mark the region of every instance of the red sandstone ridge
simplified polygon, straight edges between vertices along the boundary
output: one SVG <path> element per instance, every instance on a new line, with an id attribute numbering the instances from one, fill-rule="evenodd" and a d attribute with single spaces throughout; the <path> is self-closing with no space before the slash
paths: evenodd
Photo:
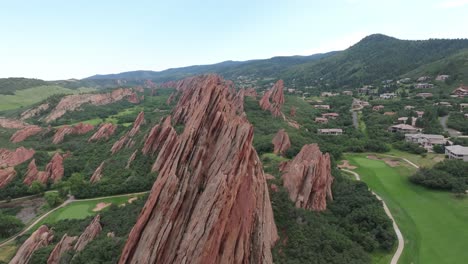
<path id="1" fill-rule="evenodd" d="M 296 117 L 296 111 L 297 111 L 295 107 L 294 106 L 290 108 L 290 116 L 294 117 L 295 115 Z"/>
<path id="2" fill-rule="evenodd" d="M 136 93 L 134 92 L 132 93 L 131 93 L 127 100 L 131 103 L 138 104 L 140 103 L 140 99 Z"/>
<path id="3" fill-rule="evenodd" d="M 173 94 L 172 92 L 166 101 L 166 104 L 169 105 L 173 102 L 176 96 L 176 92 L 173 92 Z"/>
<path id="4" fill-rule="evenodd" d="M 31 118 L 40 114 L 48 109 L 49 109 L 50 105 L 48 103 L 44 103 L 34 108 L 29 109 L 23 112 L 20 117 L 21 120 L 25 120 Z"/>
<path id="5" fill-rule="evenodd" d="M 0 188 L 2 188 L 8 184 L 10 182 L 11 182 L 16 175 L 17 174 L 13 167 L 9 167 L 5 169 L 0 169 Z"/>
<path id="6" fill-rule="evenodd" d="M 35 125 L 31 125 L 24 128 L 15 132 L 10 139 L 11 142 L 16 143 L 21 142 L 28 138 L 29 137 L 37 134 L 41 132 L 42 130 L 42 128 L 40 127 Z"/>
<path id="7" fill-rule="evenodd" d="M 223 80 L 215 75 L 199 76 L 180 81 L 178 88 L 183 92 L 171 118 L 177 124 L 184 124 L 184 131 L 173 139 L 162 141 L 157 159 L 153 167 L 159 174 L 146 203 L 138 219 L 129 236 L 121 256 L 119 263 L 239 263 L 272 263 L 271 247 L 278 238 L 265 177 L 260 160 L 252 145 L 253 135 L 253 128 L 243 114 L 239 115 L 232 101 L 234 97 Z M 166 118 L 160 125 L 162 129 L 165 121 L 169 123 Z M 157 135 L 171 129 L 161 130 Z M 173 136 L 172 132 L 165 135 Z"/>
<path id="8" fill-rule="evenodd" d="M 23 147 L 19 147 L 14 151 L 9 151 L 11 150 L 1 148 L 0 151 L 0 168 L 2 168 L 13 167 L 22 163 L 32 158 L 35 152 L 33 149 L 27 149 Z"/>
<path id="9" fill-rule="evenodd" d="M 86 228 L 84 232 L 81 234 L 76 243 L 74 247 L 74 251 L 78 252 L 82 251 L 89 242 L 90 242 L 99 235 L 102 230 L 102 227 L 100 223 L 100 216 L 99 214 L 95 216 L 95 217 L 91 222 Z"/>
<path id="10" fill-rule="evenodd" d="M 143 111 L 138 114 L 138 115 L 133 124 L 133 125 L 132 129 L 122 136 L 119 140 L 114 143 L 111 149 L 112 154 L 114 154 L 123 148 L 124 146 L 128 148 L 129 147 L 133 146 L 135 142 L 134 142 L 132 138 L 139 132 L 140 128 L 140 127 L 145 121 L 144 117 L 144 113 Z"/>
<path id="11" fill-rule="evenodd" d="M 95 183 L 99 181 L 100 181 L 100 180 L 102 176 L 102 172 L 104 164 L 104 162 L 102 162 L 94 172 L 91 178 L 90 179 L 90 183 Z"/>
<path id="12" fill-rule="evenodd" d="M 20 120 L 3 118 L 4 117 L 0 117 L 0 127 L 11 129 L 22 129 L 28 126 L 28 124 Z"/>
<path id="13" fill-rule="evenodd" d="M 171 116 L 168 116 L 159 124 L 153 127 L 146 138 L 144 146 L 142 150 L 142 154 L 153 154 L 157 151 L 163 146 L 166 141 L 175 142 L 177 135 L 176 131 L 174 129 L 171 124 Z"/>
<path id="14" fill-rule="evenodd" d="M 35 163 L 35 159 L 32 159 L 28 166 L 28 171 L 27 169 L 26 175 L 23 181 L 26 185 L 31 185 L 33 181 L 38 181 L 44 184 L 47 183 L 48 177 L 47 173 L 43 171 L 38 171 L 37 167 Z"/>
<path id="15" fill-rule="evenodd" d="M 77 238 L 76 236 L 72 237 L 71 237 L 66 234 L 61 238 L 60 242 L 59 242 L 54 248 L 50 254 L 48 260 L 47 259 L 47 264 L 59 264 L 60 260 L 64 253 L 72 249 L 72 245 L 73 243 Z"/>
<path id="16" fill-rule="evenodd" d="M 284 153 L 288 150 L 291 145 L 290 140 L 288 135 L 284 129 L 280 129 L 275 136 L 272 141 L 272 142 L 274 146 L 274 153 L 284 155 Z"/>
<path id="17" fill-rule="evenodd" d="M 31 185 L 33 181 L 38 181 L 44 184 L 50 179 L 55 183 L 62 179 L 64 172 L 63 163 L 63 159 L 67 157 L 67 154 L 62 156 L 58 153 L 55 154 L 46 166 L 45 171 L 38 171 L 37 167 L 35 163 L 35 158 L 29 163 L 27 172 L 23 181 L 26 185 Z"/>
<path id="18" fill-rule="evenodd" d="M 257 93 L 255 89 L 253 88 L 249 88 L 245 90 L 245 96 L 254 98 L 255 100 L 257 96 Z"/>
<path id="19" fill-rule="evenodd" d="M 332 199 L 331 185 L 333 181 L 333 177 L 331 174 L 331 168 L 330 157 L 328 153 L 322 154 L 317 144 L 304 145 L 304 146 L 294 159 L 284 164 L 281 169 L 284 173 L 282 176 L 284 187 L 288 190 L 290 199 L 295 203 L 296 207 L 317 211 L 322 211 L 326 209 L 326 201 L 327 197 Z"/>
<path id="20" fill-rule="evenodd" d="M 118 126 L 111 123 L 103 123 L 95 133 L 89 138 L 88 142 L 95 141 L 99 141 L 97 140 L 103 139 L 107 140 L 111 136 L 114 134 L 117 127 Z"/>
<path id="21" fill-rule="evenodd" d="M 62 179 L 64 172 L 63 162 L 63 158 L 59 153 L 55 153 L 51 160 L 46 166 L 45 172 L 47 173 L 48 177 L 48 178 L 52 179 L 54 183 L 55 183 Z"/>
<path id="22" fill-rule="evenodd" d="M 280 116 L 284 116 L 283 115 L 281 111 L 282 106 L 284 103 L 284 84 L 282 80 L 278 80 L 275 84 L 271 89 L 265 92 L 262 98 L 259 102 L 260 106 L 263 110 L 269 110 L 272 114 L 272 115 L 276 117 Z"/>
<path id="23" fill-rule="evenodd" d="M 48 246 L 53 239 L 53 235 L 51 229 L 50 231 L 46 225 L 42 225 L 25 241 L 16 253 L 15 257 L 8 264 L 27 264 L 35 251 L 41 248 Z"/>
<path id="24" fill-rule="evenodd" d="M 126 169 L 129 169 L 131 164 L 135 159 L 136 158 L 137 150 L 135 150 L 129 158 L 127 162 Z"/>
<path id="25" fill-rule="evenodd" d="M 109 93 L 97 94 L 82 94 L 70 95 L 63 97 L 57 105 L 51 112 L 44 120 L 49 123 L 59 118 L 69 111 L 74 111 L 84 104 L 100 105 L 104 105 L 116 102 L 122 100 L 126 98 L 130 98 L 134 93 L 131 89 L 126 89 L 120 88 L 113 91 Z"/>
<path id="26" fill-rule="evenodd" d="M 84 134 L 94 129 L 94 126 L 90 124 L 80 123 L 74 126 L 70 126 L 66 125 L 59 128 L 57 130 L 53 138 L 53 144 L 56 144 L 61 143 L 66 135 L 75 134 Z"/>

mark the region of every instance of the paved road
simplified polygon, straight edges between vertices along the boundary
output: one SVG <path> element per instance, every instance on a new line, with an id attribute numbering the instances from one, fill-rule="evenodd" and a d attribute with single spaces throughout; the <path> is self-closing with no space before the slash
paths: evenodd
<path id="1" fill-rule="evenodd" d="M 0 243 L 0 248 L 16 239 L 18 237 L 25 234 L 27 232 L 42 220 L 57 210 L 69 204 L 74 202 L 85 201 L 99 200 L 109 198 L 128 196 L 132 196 L 142 194 L 149 193 L 147 192 L 138 192 L 140 193 L 135 193 L 118 195 L 110 196 L 100 197 L 85 199 L 74 199 L 72 196 L 59 206 L 49 211 L 41 216 L 32 223 L 30 224 L 24 229 L 23 230 L 7 240 L 4 241 Z"/>
<path id="2" fill-rule="evenodd" d="M 404 240 L 403 236 L 392 215 L 388 207 L 383 199 L 378 195 L 374 192 L 372 192 L 376 197 L 378 200 L 382 201 L 383 206 L 384 210 L 388 217 L 392 220 L 393 226 L 394 229 L 398 239 L 398 246 L 396 251 L 392 258 L 390 264 L 397 264 L 400 257 L 403 251 L 404 247 Z M 360 175 L 353 171 L 341 168 L 343 169 L 340 170 L 353 174 L 356 179 L 356 180 L 360 181 L 361 180 Z M 415 164 L 410 162 L 410 164 L 414 165 Z"/>
<path id="3" fill-rule="evenodd" d="M 440 123 L 444 130 L 444 131 L 448 132 L 451 137 L 457 137 L 461 135 L 462 135 L 462 133 L 456 130 L 452 129 L 447 126 L 447 123 L 449 115 L 444 116 L 439 118 Z"/>

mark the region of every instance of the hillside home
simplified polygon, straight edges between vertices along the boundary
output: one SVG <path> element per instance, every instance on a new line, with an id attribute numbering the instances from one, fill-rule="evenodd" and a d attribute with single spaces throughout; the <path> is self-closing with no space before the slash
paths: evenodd
<path id="1" fill-rule="evenodd" d="M 325 124 L 328 123 L 328 119 L 326 118 L 316 117 L 315 119 L 315 123 Z"/>
<path id="2" fill-rule="evenodd" d="M 419 93 L 415 95 L 418 97 L 427 98 L 434 96 L 433 95 L 432 93 Z"/>
<path id="3" fill-rule="evenodd" d="M 460 110 L 462 110 L 462 111 L 468 108 L 468 103 L 460 103 Z"/>
<path id="4" fill-rule="evenodd" d="M 383 99 L 392 99 L 396 97 L 396 94 L 394 93 L 384 93 L 380 95 L 380 98 Z"/>
<path id="5" fill-rule="evenodd" d="M 373 106 L 372 110 L 374 111 L 378 111 L 384 109 L 384 106 L 382 105 L 375 105 L 377 106 Z"/>
<path id="6" fill-rule="evenodd" d="M 429 76 L 422 76 L 418 78 L 417 81 L 418 82 L 423 82 L 431 79 L 430 78 Z"/>
<path id="7" fill-rule="evenodd" d="M 468 119 L 468 113 L 467 113 L 463 115 L 465 116 L 464 117 Z"/>
<path id="8" fill-rule="evenodd" d="M 297 89 L 289 88 L 286 90 L 290 93 L 294 93 L 296 90 Z"/>
<path id="9" fill-rule="evenodd" d="M 341 129 L 318 129 L 318 134 L 323 135 L 341 135 L 343 134 L 343 130 Z"/>
<path id="10" fill-rule="evenodd" d="M 414 106 L 408 105 L 403 108 L 406 110 L 411 110 L 415 108 Z"/>
<path id="11" fill-rule="evenodd" d="M 384 115 L 387 116 L 393 116 L 397 113 L 393 112 L 384 112 Z"/>
<path id="12" fill-rule="evenodd" d="M 319 109 L 330 109 L 330 105 L 314 105 L 314 108 Z"/>
<path id="13" fill-rule="evenodd" d="M 348 90 L 344 91 L 341 93 L 344 95 L 352 96 L 353 94 L 353 92 Z"/>
<path id="14" fill-rule="evenodd" d="M 393 133 L 397 132 L 401 132 L 406 134 L 411 134 L 419 132 L 421 129 L 414 127 L 410 125 L 404 124 L 397 124 L 399 125 L 394 125 L 389 127 L 388 130 L 389 132 L 393 132 Z"/>
<path id="15" fill-rule="evenodd" d="M 417 115 L 418 118 L 422 118 L 424 114 L 424 111 L 415 111 Z"/>
<path id="16" fill-rule="evenodd" d="M 445 149 L 445 153 L 448 157 L 450 159 L 457 159 L 462 160 L 466 162 L 468 162 L 468 147 L 464 147 L 460 145 L 455 145 L 453 146 L 446 146 Z"/>
<path id="17" fill-rule="evenodd" d="M 322 114 L 323 119 L 324 118 L 328 118 L 335 119 L 340 116 L 339 115 L 338 113 L 326 113 Z"/>
<path id="18" fill-rule="evenodd" d="M 399 117 L 398 119 L 398 123 L 405 124 L 407 123 L 408 119 L 408 117 Z"/>
<path id="19" fill-rule="evenodd" d="M 430 89 L 434 87 L 434 85 L 429 83 L 417 83 L 419 84 L 415 84 L 415 88 L 418 89 Z"/>
<path id="20" fill-rule="evenodd" d="M 436 105 L 448 107 L 451 107 L 452 105 L 448 102 L 440 102 L 433 104 Z"/>
<path id="21" fill-rule="evenodd" d="M 443 81 L 447 80 L 450 76 L 451 75 L 438 75 L 435 80 L 439 81 Z"/>
<path id="22" fill-rule="evenodd" d="M 323 97 L 331 97 L 339 95 L 338 93 L 326 92 L 322 92 L 321 95 Z"/>
<path id="23" fill-rule="evenodd" d="M 463 97 L 468 97 L 468 86 L 465 86 L 463 85 L 455 89 L 452 93 L 453 96 L 456 97 L 465 98 Z"/>
<path id="24" fill-rule="evenodd" d="M 447 139 L 445 139 L 443 135 L 426 134 L 422 134 L 418 133 L 419 134 L 405 134 L 405 141 L 415 143 L 428 150 L 432 150 L 433 146 L 436 145 L 444 145 L 447 143 Z"/>

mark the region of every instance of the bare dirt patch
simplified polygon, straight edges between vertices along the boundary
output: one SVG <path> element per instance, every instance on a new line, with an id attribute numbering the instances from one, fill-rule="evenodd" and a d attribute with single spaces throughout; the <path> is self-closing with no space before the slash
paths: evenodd
<path id="1" fill-rule="evenodd" d="M 42 206 L 46 203 L 45 199 L 41 197 L 36 197 L 28 199 L 12 201 L 7 203 L 1 203 L 0 208 L 8 208 L 12 209 L 17 210 L 16 217 L 24 223 L 26 224 L 40 214 Z"/>
<path id="2" fill-rule="evenodd" d="M 396 167 L 401 165 L 401 162 L 399 160 L 390 158 L 380 158 L 375 155 L 368 155 L 367 157 L 368 159 L 377 160 L 381 160 L 385 162 L 385 163 L 391 167 Z"/>
<path id="3" fill-rule="evenodd" d="M 111 205 L 111 203 L 106 203 L 102 202 L 97 204 L 96 203 L 96 207 L 91 211 L 97 212 L 98 211 L 100 211 L 107 207 Z"/>
<path id="4" fill-rule="evenodd" d="M 356 166 L 350 165 L 348 160 L 343 160 L 343 163 L 338 165 L 339 168 L 349 169 L 352 170 L 357 168 Z"/>
<path id="5" fill-rule="evenodd" d="M 128 203 L 130 203 L 130 204 L 138 199 L 137 197 L 133 197 L 129 199 L 128 198 Z"/>

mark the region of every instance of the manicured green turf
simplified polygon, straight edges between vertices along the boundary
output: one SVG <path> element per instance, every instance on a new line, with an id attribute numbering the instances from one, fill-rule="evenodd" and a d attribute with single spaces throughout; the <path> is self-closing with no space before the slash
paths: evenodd
<path id="1" fill-rule="evenodd" d="M 416 170 L 408 166 L 389 167 L 383 161 L 367 159 L 365 154 L 348 154 L 344 157 L 349 160 L 351 164 L 358 167 L 355 171 L 361 175 L 361 179 L 367 183 L 371 189 L 377 193 L 386 201 L 402 232 L 405 240 L 405 248 L 399 263 L 421 263 L 425 264 L 438 263 L 465 263 L 468 258 L 468 199 L 456 199 L 451 193 L 434 191 L 410 183 L 407 177 Z"/>
<path id="2" fill-rule="evenodd" d="M 18 90 L 14 95 L 0 95 L 0 111 L 14 109 L 22 107 L 26 107 L 33 104 L 41 101 L 52 95 L 57 94 L 69 94 L 76 93 L 93 91 L 95 89 L 86 88 L 82 88 L 75 90 L 65 88 L 58 86 L 40 86 L 22 90 Z"/>

